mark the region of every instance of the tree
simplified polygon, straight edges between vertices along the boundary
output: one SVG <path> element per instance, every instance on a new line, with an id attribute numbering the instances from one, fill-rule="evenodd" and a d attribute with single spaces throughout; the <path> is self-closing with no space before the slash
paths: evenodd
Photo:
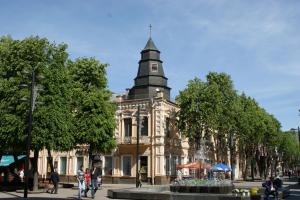
<path id="1" fill-rule="evenodd" d="M 2 150 L 10 148 L 11 151 L 16 151 L 19 146 L 24 147 L 25 141 L 27 137 L 27 130 L 29 107 L 29 102 L 20 101 L 23 98 L 29 99 L 29 88 L 23 88 L 19 86 L 26 83 L 29 87 L 32 78 L 26 72 L 30 73 L 33 71 L 38 75 L 43 75 L 44 79 L 37 82 L 43 86 L 43 92 L 39 92 L 38 101 L 42 101 L 43 105 L 36 106 L 33 114 L 34 122 L 33 120 L 32 140 L 30 148 L 34 153 L 34 157 L 32 165 L 35 179 L 35 189 L 37 189 L 37 166 L 38 152 L 45 147 L 54 150 L 67 150 L 73 147 L 74 141 L 72 133 L 72 123 L 70 98 L 71 94 L 70 86 L 71 80 L 66 67 L 66 62 L 68 58 L 66 51 L 67 46 L 63 44 L 58 45 L 51 43 L 45 38 L 33 37 L 26 38 L 23 40 L 14 40 L 10 37 L 2 37 L 0 40 L 0 95 L 1 99 L 0 114 L 0 141 Z"/>
<path id="2" fill-rule="evenodd" d="M 260 176 L 266 176 L 267 172 L 271 169 L 271 174 L 276 173 L 276 167 L 279 161 L 278 154 L 278 150 L 281 126 L 278 120 L 259 106 L 255 99 L 247 96 L 243 93 L 239 96 L 234 88 L 233 83 L 229 75 L 222 73 L 210 72 L 206 77 L 206 82 L 196 78 L 190 81 L 187 86 L 179 95 L 176 99 L 180 107 L 178 125 L 181 132 L 196 144 L 196 149 L 200 148 L 200 140 L 204 138 L 213 141 L 211 151 L 214 155 L 210 155 L 211 161 L 224 162 L 229 161 L 232 168 L 235 163 L 234 158 L 237 154 L 239 156 L 243 174 L 243 179 L 247 178 L 249 169 L 251 169 L 251 176 L 254 180 L 256 166 L 259 168 Z M 297 157 L 289 151 L 293 161 L 294 162 Z M 227 154 L 229 149 L 230 155 Z"/>
<path id="3" fill-rule="evenodd" d="M 278 152 L 280 159 L 280 160 L 282 163 L 282 171 L 283 171 L 295 168 L 299 164 L 300 152 L 300 148 L 298 143 L 297 142 L 297 134 L 291 131 L 286 131 L 288 132 L 282 132 L 280 135 L 279 139 Z"/>
<path id="4" fill-rule="evenodd" d="M 197 78 L 190 81 L 186 89 L 180 92 L 179 96 L 176 99 L 180 107 L 180 110 L 178 114 L 179 118 L 179 129 L 188 137 L 196 143 L 196 149 L 199 149 L 200 143 L 200 139 L 205 138 L 208 140 L 214 139 L 213 145 L 210 147 L 213 154 L 213 161 L 225 161 L 228 144 L 228 136 L 233 137 L 234 131 L 235 109 L 235 103 L 237 96 L 236 92 L 234 89 L 230 76 L 224 73 L 220 73 L 210 72 L 206 77 L 208 81 L 204 82 Z"/>
<path id="5" fill-rule="evenodd" d="M 111 100 L 112 93 L 108 90 L 107 86 L 106 71 L 107 64 L 102 64 L 94 58 L 82 58 L 77 60 L 74 62 L 69 62 L 68 66 L 72 75 L 73 85 L 73 112 L 76 129 L 75 136 L 76 144 L 85 145 L 89 145 L 89 157 L 91 162 L 91 157 L 94 152 L 110 152 L 115 146 L 114 132 L 115 126 L 115 105 Z"/>
<path id="6" fill-rule="evenodd" d="M 215 140 L 216 157 L 218 162 L 223 162 L 226 160 L 228 149 L 230 150 L 230 160 L 229 160 L 231 167 L 233 164 L 233 156 L 234 152 L 233 144 L 230 143 L 235 134 L 236 118 L 237 107 L 236 106 L 237 97 L 237 93 L 234 88 L 233 83 L 229 75 L 222 73 L 210 72 L 207 76 L 207 83 L 209 88 L 213 88 L 213 93 L 215 94 L 213 98 L 219 99 L 218 103 L 219 111 L 217 115 L 216 114 L 217 120 L 217 128 L 213 135 Z"/>

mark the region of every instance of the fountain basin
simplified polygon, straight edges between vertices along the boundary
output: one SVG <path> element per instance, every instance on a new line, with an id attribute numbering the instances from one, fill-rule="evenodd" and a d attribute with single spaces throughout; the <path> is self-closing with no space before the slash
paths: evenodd
<path id="1" fill-rule="evenodd" d="M 214 186 L 198 185 L 197 186 L 191 185 L 192 186 L 184 185 L 172 185 L 170 186 L 170 190 L 171 192 L 188 193 L 204 193 L 223 194 L 229 194 L 234 188 L 234 186 L 232 185 L 223 185 L 225 186 L 219 185 Z"/>
<path id="2" fill-rule="evenodd" d="M 131 189 L 109 189 L 107 193 L 107 197 L 114 199 L 122 199 L 155 200 L 163 200 L 161 199 L 168 200 L 196 200 L 200 199 L 211 200 L 250 200 L 250 196 L 239 196 L 231 194 L 232 193 L 227 194 L 223 194 L 203 193 L 182 193 L 166 191 L 160 191 L 150 190 L 148 191 L 144 189 L 138 190 L 140 189 L 133 188 Z"/>
<path id="3" fill-rule="evenodd" d="M 212 200 L 233 200 L 248 199 L 250 200 L 250 196 L 244 196 L 232 194 L 232 190 L 234 189 L 234 185 L 230 181 L 204 180 L 199 180 L 182 180 L 171 185 L 146 187 L 138 188 L 114 189 L 108 190 L 108 195 L 110 198 L 121 199 L 128 199 L 151 200 L 159 200 L 163 199 L 168 200 L 195 200 L 199 199 Z"/>

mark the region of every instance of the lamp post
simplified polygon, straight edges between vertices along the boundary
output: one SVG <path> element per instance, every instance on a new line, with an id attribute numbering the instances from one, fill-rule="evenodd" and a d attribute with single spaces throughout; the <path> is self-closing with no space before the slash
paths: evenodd
<path id="1" fill-rule="evenodd" d="M 32 129 L 33 117 L 33 113 L 37 102 L 36 101 L 38 89 L 38 87 L 36 84 L 36 79 L 43 79 L 44 77 L 42 76 L 36 77 L 35 70 L 33 69 L 30 75 L 31 83 L 29 87 L 30 87 L 30 99 L 29 103 L 30 103 L 29 113 L 27 133 L 26 146 L 26 150 L 25 169 L 25 180 L 24 193 L 24 197 L 26 200 L 28 196 L 29 180 L 29 159 L 30 155 L 31 137 Z M 26 73 L 28 72 L 23 72 Z"/>
<path id="2" fill-rule="evenodd" d="M 139 184 L 139 141 L 140 127 L 141 129 L 140 122 L 140 105 L 138 105 L 137 118 L 137 141 L 136 145 L 137 143 L 136 148 L 136 188 L 138 188 Z"/>
<path id="3" fill-rule="evenodd" d="M 27 198 L 28 194 L 28 184 L 29 178 L 28 180 L 29 172 L 29 161 L 30 151 L 31 137 L 32 127 L 33 117 L 34 103 L 36 95 L 34 94 L 35 92 L 35 73 L 33 69 L 31 76 L 31 80 L 30 95 L 30 105 L 29 114 L 28 129 L 26 145 L 26 151 L 25 170 L 25 181 L 24 194 L 24 198 L 28 199 Z"/>

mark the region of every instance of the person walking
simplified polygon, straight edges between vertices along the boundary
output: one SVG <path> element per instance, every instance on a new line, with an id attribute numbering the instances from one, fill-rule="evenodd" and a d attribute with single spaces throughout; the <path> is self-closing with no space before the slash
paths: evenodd
<path id="1" fill-rule="evenodd" d="M 85 191 L 86 187 L 85 188 L 85 183 L 84 179 L 85 175 L 83 171 L 83 166 L 81 166 L 79 170 L 77 172 L 78 189 L 78 199 L 81 200 L 82 198 L 82 193 Z"/>
<path id="2" fill-rule="evenodd" d="M 24 179 L 24 169 L 22 168 L 19 172 L 19 176 L 22 183 Z"/>
<path id="3" fill-rule="evenodd" d="M 86 169 L 84 177 L 85 183 L 85 187 L 84 196 L 87 197 L 87 194 L 89 190 L 91 177 L 90 170 L 91 169 L 87 168 Z"/>
<path id="4" fill-rule="evenodd" d="M 50 178 L 53 185 L 53 188 L 51 190 L 51 194 L 56 193 L 54 194 L 58 194 L 58 190 L 59 176 L 57 172 L 57 171 L 56 167 L 53 172 L 51 172 Z"/>
<path id="5" fill-rule="evenodd" d="M 138 173 L 138 183 L 137 187 L 141 188 L 142 186 L 142 181 L 141 174 L 141 170 L 139 170 Z"/>
<path id="6" fill-rule="evenodd" d="M 288 176 L 290 180 L 292 174 L 292 170 L 290 168 L 288 171 Z"/>
<path id="7" fill-rule="evenodd" d="M 99 178 L 101 174 L 100 173 L 99 167 L 98 169 L 95 164 L 96 163 L 93 163 L 91 171 L 91 190 L 92 198 L 94 199 L 96 191 L 97 193 L 98 187 L 98 176 Z"/>

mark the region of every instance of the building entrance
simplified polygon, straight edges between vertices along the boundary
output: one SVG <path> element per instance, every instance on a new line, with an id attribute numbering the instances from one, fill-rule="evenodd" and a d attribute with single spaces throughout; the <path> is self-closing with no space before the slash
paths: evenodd
<path id="1" fill-rule="evenodd" d="M 140 166 L 141 178 L 143 182 L 147 182 L 148 181 L 147 177 L 148 177 L 147 173 L 148 169 L 148 156 L 140 156 Z"/>

